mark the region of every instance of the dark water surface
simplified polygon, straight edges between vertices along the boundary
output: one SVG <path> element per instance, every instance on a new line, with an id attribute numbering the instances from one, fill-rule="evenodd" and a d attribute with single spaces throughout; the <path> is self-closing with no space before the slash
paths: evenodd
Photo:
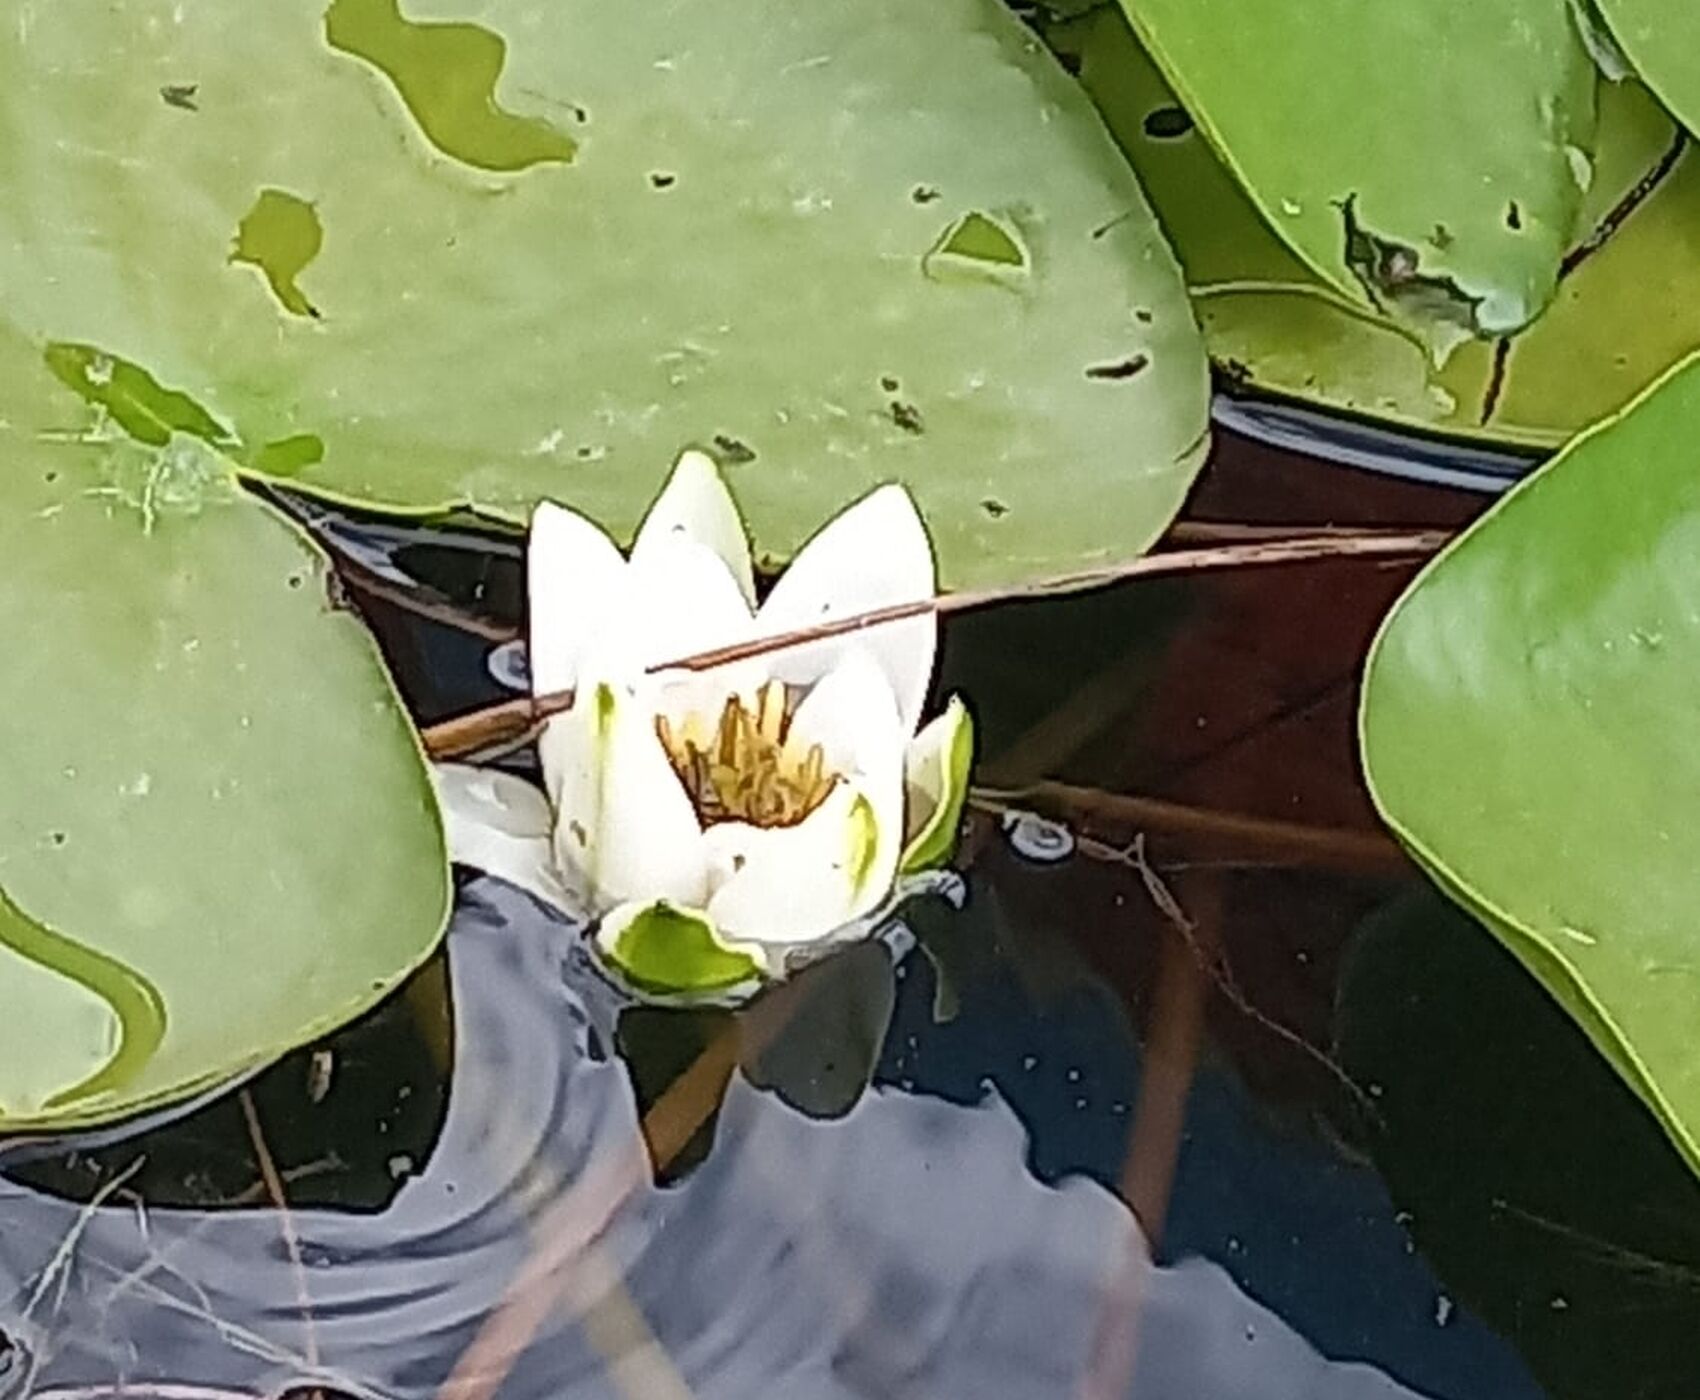
<path id="1" fill-rule="evenodd" d="M 1375 826 L 1352 750 L 1356 671 L 1376 620 L 1410 575 L 1405 567 L 1333 562 L 1158 582 L 961 618 L 949 626 L 941 685 L 968 693 L 981 719 L 983 783 L 1016 805 L 1070 818 L 1075 852 L 1056 862 L 982 811 L 964 841 L 965 905 L 921 904 L 885 940 L 841 955 L 737 1014 L 622 1008 L 585 965 L 572 928 L 498 881 L 467 881 L 444 954 L 374 1015 L 186 1116 L 65 1146 L 0 1141 L 0 1396 L 125 1393 L 183 1400 L 320 1385 L 369 1396 L 640 1397 L 1131 1397 L 1135 1400 L 1689 1398 L 1700 1392 L 1700 1193 L 1649 1117 L 1499 944 L 1429 890 Z M 1482 501 L 1279 456 L 1228 440 L 1190 509 L 1189 520 L 1452 525 Z M 488 644 L 356 591 L 424 719 L 489 699 Z M 368 566 L 426 576 L 447 599 L 511 620 L 519 610 L 517 556 L 454 539 L 363 543 Z"/>

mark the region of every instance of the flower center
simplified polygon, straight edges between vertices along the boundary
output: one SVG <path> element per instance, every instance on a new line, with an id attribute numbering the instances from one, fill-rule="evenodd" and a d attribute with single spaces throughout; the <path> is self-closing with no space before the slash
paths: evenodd
<path id="1" fill-rule="evenodd" d="M 791 740 L 790 729 L 795 707 L 787 688 L 776 680 L 762 685 L 751 709 L 736 695 L 728 697 L 712 730 L 699 713 L 687 716 L 676 733 L 665 716 L 656 716 L 656 732 L 703 825 L 740 820 L 759 827 L 786 827 L 799 823 L 823 803 L 839 776 L 827 770 L 822 747 L 817 743 L 804 748 Z"/>

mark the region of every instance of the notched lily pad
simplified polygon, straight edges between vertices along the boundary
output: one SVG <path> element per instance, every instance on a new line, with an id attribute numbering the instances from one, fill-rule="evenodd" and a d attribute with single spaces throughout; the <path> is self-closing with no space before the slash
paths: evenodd
<path id="1" fill-rule="evenodd" d="M 60 0 L 0 38 L 1 321 L 32 342 L 96 346 L 191 399 L 240 443 L 239 462 L 321 495 L 432 515 L 465 506 L 518 523 L 539 497 L 556 496 L 628 536 L 651 496 L 657 470 L 686 446 L 726 437 L 757 454 L 736 467 L 758 554 L 779 563 L 831 514 L 882 481 L 906 480 L 930 523 L 946 587 L 1029 580 L 1136 554 L 1165 528 L 1204 458 L 1207 370 L 1176 266 L 1132 176 L 1078 87 L 998 0 L 858 0 L 768 8 L 736 0 L 485 0 L 479 6 L 378 0 L 282 0 L 261 6 L 184 5 L 180 23 L 158 22 L 166 4 Z M 156 75 L 194 74 L 204 98 L 198 120 L 159 100 Z M 1081 370 L 1139 352 L 1148 365 L 1110 391 Z"/>
<path id="2" fill-rule="evenodd" d="M 362 625 L 328 605 L 325 561 L 291 525 L 235 485 L 228 462 L 197 437 L 173 435 L 159 448 L 135 441 L 55 441 L 11 427 L 0 431 L 0 644 L 9 658 L 0 685 L 0 1013 L 0 1130 L 104 1120 L 196 1091 L 272 1058 L 368 1008 L 432 950 L 446 917 L 449 889 L 439 821 L 416 737 Z M 49 422 L 77 402 L 31 389 L 7 404 L 14 421 Z"/>

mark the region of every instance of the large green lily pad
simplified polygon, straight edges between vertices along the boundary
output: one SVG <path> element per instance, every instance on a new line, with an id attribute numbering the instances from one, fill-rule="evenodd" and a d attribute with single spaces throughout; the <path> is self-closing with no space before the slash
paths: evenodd
<path id="1" fill-rule="evenodd" d="M 1540 320 L 1507 343 L 1496 390 L 1494 345 L 1465 343 L 1438 368 L 1418 336 L 1329 286 L 1286 247 L 1187 118 L 1176 97 L 1117 9 L 1107 8 L 1054 32 L 1056 44 L 1079 57 L 1082 80 L 1135 168 L 1182 262 L 1213 360 L 1231 376 L 1258 390 L 1381 420 L 1484 440 L 1540 447 L 1556 446 L 1583 426 L 1619 409 L 1670 365 L 1700 344 L 1700 159 L 1673 152 L 1677 130 L 1645 88 L 1635 81 L 1602 84 L 1593 173 L 1579 212 L 1577 245 L 1599 242 L 1561 278 L 1557 293 Z M 1662 172 L 1649 196 L 1625 216 L 1621 210 L 1627 193 Z"/>
<path id="2" fill-rule="evenodd" d="M 1700 423 L 1700 360 L 1690 359 L 1627 411 L 1585 435 L 1513 493 L 1429 568 L 1396 607 L 1370 656 L 1362 713 L 1363 754 L 1371 789 L 1390 826 L 1454 897 L 1490 926 L 1571 1014 L 1656 1112 L 1690 1162 L 1700 1169 L 1700 831 L 1694 818 L 1700 778 L 1700 479 L 1693 462 Z"/>
<path id="3" fill-rule="evenodd" d="M 0 714 L 0 1130 L 103 1120 L 201 1089 L 272 1058 L 367 1009 L 432 950 L 446 918 L 449 890 L 441 831 L 418 743 L 368 635 L 354 617 L 329 606 L 326 561 L 286 521 L 236 487 L 224 462 L 195 438 L 175 437 L 162 448 L 52 434 L 53 420 L 73 426 L 82 409 L 67 393 L 59 407 L 28 374 L 7 377 L 9 424 L 0 431 Z"/>
<path id="4" fill-rule="evenodd" d="M 1599 11 L 1617 44 L 1637 72 L 1691 131 L 1700 132 L 1700 9 L 1688 0 L 1598 0 Z"/>
<path id="5" fill-rule="evenodd" d="M 261 6 L 61 0 L 0 33 L 0 315 L 63 366 L 96 354 L 203 410 L 215 438 L 248 467 L 330 496 L 425 512 L 465 503 L 517 520 L 537 497 L 554 495 L 629 533 L 681 446 L 703 444 L 729 464 L 762 553 L 783 557 L 835 510 L 881 480 L 908 480 L 931 524 L 947 586 L 1030 578 L 1136 553 L 1166 525 L 1202 460 L 1207 410 L 1205 361 L 1178 271 L 1132 176 L 1078 87 L 996 0 L 857 0 L 775 7 L 730 0 L 408 0 L 282 0 Z M 110 384 L 83 383 L 85 397 L 105 403 Z"/>
<path id="6" fill-rule="evenodd" d="M 1466 336 L 1506 334 L 1532 322 L 1549 300 L 1586 186 L 1594 120 L 1595 71 L 1565 5 L 1553 0 L 1411 0 L 1395 5 L 1348 0 L 1270 0 L 1249 6 L 1229 0 L 1121 0 L 1150 53 L 1268 222 L 1316 274 L 1340 293 L 1400 317 L 1439 353 Z"/>

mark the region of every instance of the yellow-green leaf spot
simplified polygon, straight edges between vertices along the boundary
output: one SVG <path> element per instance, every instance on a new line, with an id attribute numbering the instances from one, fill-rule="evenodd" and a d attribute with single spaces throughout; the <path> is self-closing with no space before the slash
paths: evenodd
<path id="1" fill-rule="evenodd" d="M 1013 225 L 983 212 L 970 211 L 948 225 L 922 259 L 923 272 L 931 279 L 946 280 L 960 277 L 991 281 L 1008 285 L 1024 281 L 1031 267 L 1026 245 Z"/>
<path id="2" fill-rule="evenodd" d="M 315 434 L 297 434 L 265 444 L 254 456 L 250 464 L 255 471 L 274 477 L 289 477 L 324 460 L 325 450 L 323 440 Z"/>
<path id="3" fill-rule="evenodd" d="M 853 895 L 860 895 L 873 871 L 878 848 L 878 825 L 872 805 L 865 795 L 858 794 L 850 807 L 847 819 L 849 856 L 846 868 L 849 876 Z"/>
<path id="4" fill-rule="evenodd" d="M 279 189 L 264 189 L 239 224 L 230 262 L 254 267 L 263 277 L 280 305 L 293 316 L 317 318 L 320 313 L 298 286 L 298 277 L 320 252 L 323 244 L 323 229 L 313 204 Z"/>
<path id="5" fill-rule="evenodd" d="M 632 917 L 618 933 L 609 952 L 616 967 L 637 988 L 657 992 L 710 992 L 735 986 L 760 976 L 759 966 L 750 956 L 729 949 L 717 940 L 713 926 L 702 916 L 660 900 Z"/>
<path id="6" fill-rule="evenodd" d="M 136 441 L 163 448 L 174 434 L 184 434 L 221 447 L 234 446 L 237 437 L 186 393 L 165 387 L 143 367 L 87 343 L 49 342 L 44 351 L 45 364 L 55 376 L 87 402 L 103 409 L 113 422 Z"/>
<path id="7" fill-rule="evenodd" d="M 506 60 L 506 43 L 500 35 L 473 23 L 413 22 L 403 17 L 397 0 L 334 0 L 325 14 L 325 38 L 332 48 L 369 62 L 389 79 L 426 138 L 441 152 L 463 163 L 488 171 L 512 173 L 540 164 L 571 162 L 577 143 L 543 119 L 513 115 L 497 103 L 495 90 Z"/>

